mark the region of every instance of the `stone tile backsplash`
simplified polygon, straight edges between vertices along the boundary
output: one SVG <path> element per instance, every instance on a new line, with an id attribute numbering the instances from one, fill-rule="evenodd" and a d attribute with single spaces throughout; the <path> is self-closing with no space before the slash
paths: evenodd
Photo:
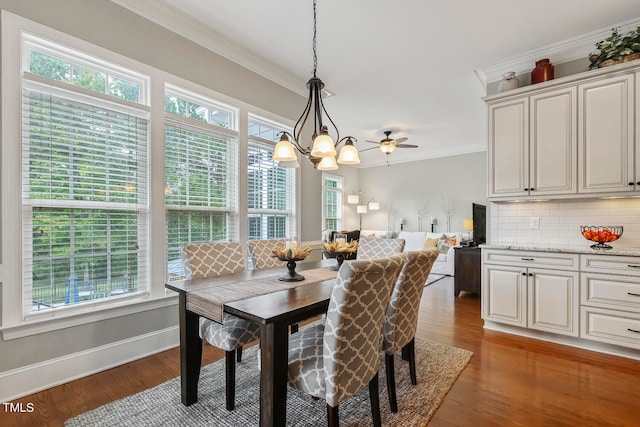
<path id="1" fill-rule="evenodd" d="M 625 199 L 553 201 L 542 202 L 493 203 L 489 207 L 489 234 L 488 243 L 500 245 L 530 246 L 556 248 L 588 247 L 591 243 L 580 234 L 580 225 L 604 226 L 609 225 L 622 225 L 624 228 L 622 237 L 618 241 L 610 243 L 614 248 L 640 248 L 640 198 Z M 539 217 L 539 228 L 531 229 L 531 218 Z"/>

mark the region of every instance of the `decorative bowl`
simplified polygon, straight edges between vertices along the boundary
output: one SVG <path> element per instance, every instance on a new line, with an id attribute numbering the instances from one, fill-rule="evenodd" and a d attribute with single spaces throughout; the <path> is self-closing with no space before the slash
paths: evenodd
<path id="1" fill-rule="evenodd" d="M 584 238 L 597 243 L 591 246 L 591 248 L 596 249 L 612 249 L 612 247 L 606 243 L 615 241 L 619 239 L 623 233 L 623 226 L 581 226 L 580 229 Z"/>

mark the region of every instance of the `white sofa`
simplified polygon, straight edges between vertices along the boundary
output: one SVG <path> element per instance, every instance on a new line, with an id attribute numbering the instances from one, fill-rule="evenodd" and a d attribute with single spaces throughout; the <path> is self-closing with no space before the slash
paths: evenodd
<path id="1" fill-rule="evenodd" d="M 422 250 L 427 239 L 438 239 L 444 234 L 450 237 L 456 237 L 456 246 L 460 246 L 461 237 L 461 233 L 446 233 L 440 232 L 434 233 L 428 232 L 406 231 L 399 231 L 397 238 L 405 240 L 405 244 L 404 251 L 411 251 Z M 454 248 L 452 245 L 446 253 L 440 253 L 431 270 L 431 274 L 454 275 Z M 386 237 L 389 232 L 382 230 L 361 230 L 361 236 L 367 236 Z"/>

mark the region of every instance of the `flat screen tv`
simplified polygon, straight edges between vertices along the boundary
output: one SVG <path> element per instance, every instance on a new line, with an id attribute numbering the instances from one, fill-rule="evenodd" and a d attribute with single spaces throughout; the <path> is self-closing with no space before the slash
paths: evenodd
<path id="1" fill-rule="evenodd" d="M 474 203 L 472 204 L 473 226 L 473 240 L 478 244 L 482 244 L 486 243 L 486 206 Z"/>

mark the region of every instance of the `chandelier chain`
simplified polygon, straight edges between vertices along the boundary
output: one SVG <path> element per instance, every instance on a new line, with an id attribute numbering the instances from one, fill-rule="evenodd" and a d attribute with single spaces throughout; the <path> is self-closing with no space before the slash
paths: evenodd
<path id="1" fill-rule="evenodd" d="M 313 76 L 316 77 L 317 67 L 317 52 L 316 45 L 317 35 L 317 31 L 316 29 L 317 25 L 316 4 L 317 0 L 314 0 L 313 3 L 313 59 Z"/>

